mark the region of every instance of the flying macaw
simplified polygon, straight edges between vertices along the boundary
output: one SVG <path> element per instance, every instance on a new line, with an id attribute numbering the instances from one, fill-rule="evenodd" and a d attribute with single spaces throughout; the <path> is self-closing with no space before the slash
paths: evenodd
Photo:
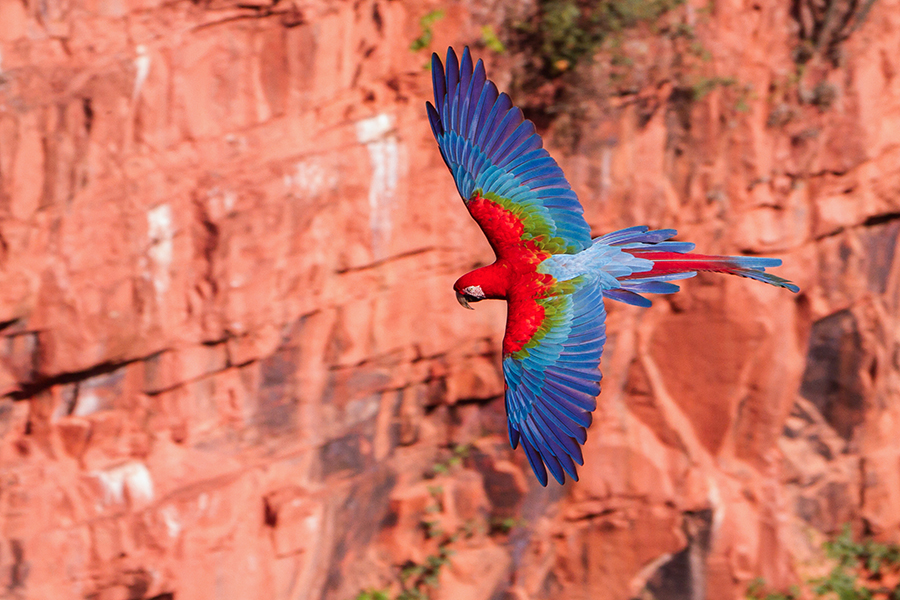
<path id="1" fill-rule="evenodd" d="M 714 271 L 746 277 L 798 292 L 799 288 L 787 280 L 766 272 L 764 268 L 780 266 L 781 259 L 691 254 L 694 244 L 669 240 L 678 233 L 674 229 L 652 230 L 645 226 L 630 227 L 592 239 L 580 203 L 557 163 L 544 148 L 532 122 L 487 78 L 482 60 L 474 65 L 467 47 L 459 61 L 453 48 L 448 49 L 446 71 L 437 53 L 432 56 L 434 103 L 426 102 L 428 118 L 443 158 L 470 213 L 485 234 L 496 256 L 496 262 L 463 275 L 453 286 L 462 307 L 487 299 L 507 300 L 507 322 L 501 351 L 509 438 L 514 450 L 520 442 L 541 485 L 548 485 L 547 469 L 561 485 L 566 473 L 577 482 L 576 464 L 583 465 L 582 447 L 600 389 L 599 364 L 605 339 L 605 298 L 644 307 L 652 303 L 640 293 L 669 294 L 680 288 L 671 281 L 693 277 L 697 271 Z"/>

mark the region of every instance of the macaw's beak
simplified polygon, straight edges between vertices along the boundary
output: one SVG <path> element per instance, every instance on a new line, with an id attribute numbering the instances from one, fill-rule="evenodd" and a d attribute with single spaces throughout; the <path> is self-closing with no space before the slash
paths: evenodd
<path id="1" fill-rule="evenodd" d="M 471 310 L 475 310 L 469 304 L 464 295 L 458 292 L 456 292 L 456 297 L 459 304 L 465 308 Z"/>

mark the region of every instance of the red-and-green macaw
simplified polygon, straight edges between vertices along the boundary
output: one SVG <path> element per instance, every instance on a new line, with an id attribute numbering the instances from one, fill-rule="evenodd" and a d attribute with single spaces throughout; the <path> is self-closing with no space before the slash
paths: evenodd
<path id="1" fill-rule="evenodd" d="M 641 307 L 652 304 L 641 293 L 671 294 L 679 289 L 672 281 L 694 276 L 697 271 L 713 271 L 743 276 L 798 292 L 799 287 L 764 270 L 782 264 L 778 258 L 692 255 L 693 243 L 670 241 L 677 231 L 670 229 L 650 231 L 646 226 L 631 227 L 592 239 L 579 202 L 555 160 L 544 149 L 532 122 L 487 78 L 482 60 L 474 64 L 467 47 L 459 61 L 453 48 L 448 49 L 446 70 L 436 53 L 432 58 L 434 105 L 427 103 L 427 114 L 443 158 L 470 213 L 485 234 L 496 255 L 496 262 L 463 275 L 453 286 L 462 307 L 484 299 L 506 299 L 508 307 L 502 355 L 509 437 L 514 449 L 520 442 L 541 485 L 547 486 L 547 469 L 561 485 L 566 473 L 577 481 L 576 463 L 583 466 L 582 448 L 600 389 L 599 364 L 605 339 L 604 297 Z"/>

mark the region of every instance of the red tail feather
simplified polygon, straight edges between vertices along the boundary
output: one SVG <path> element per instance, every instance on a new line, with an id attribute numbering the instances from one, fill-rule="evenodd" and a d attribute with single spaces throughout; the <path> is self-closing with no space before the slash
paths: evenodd
<path id="1" fill-rule="evenodd" d="M 687 272 L 692 271 L 708 271 L 726 273 L 732 273 L 743 266 L 734 259 L 739 257 L 720 256 L 639 250 L 625 250 L 635 256 L 653 261 L 654 265 L 652 270 L 638 273 L 622 279 L 633 279 Z"/>

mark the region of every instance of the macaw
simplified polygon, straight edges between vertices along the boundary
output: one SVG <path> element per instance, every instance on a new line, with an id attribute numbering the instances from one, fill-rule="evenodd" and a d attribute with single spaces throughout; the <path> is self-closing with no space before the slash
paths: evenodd
<path id="1" fill-rule="evenodd" d="M 782 264 L 777 258 L 691 254 L 695 244 L 670 239 L 678 233 L 673 229 L 651 230 L 645 226 L 630 227 L 592 239 L 580 203 L 557 163 L 544 148 L 532 122 L 486 76 L 482 59 L 474 65 L 467 46 L 460 61 L 452 48 L 448 49 L 446 70 L 436 53 L 432 57 L 434 104 L 426 103 L 427 115 L 443 159 L 471 216 L 481 228 L 497 257 L 494 263 L 463 275 L 453 285 L 457 299 L 464 308 L 484 299 L 507 300 L 507 321 L 502 346 L 502 360 L 509 439 L 514 450 L 520 442 L 539 483 L 548 485 L 547 469 L 561 485 L 567 474 L 577 482 L 576 464 L 583 465 L 582 449 L 600 388 L 600 361 L 605 338 L 605 298 L 644 307 L 652 304 L 641 293 L 669 294 L 680 288 L 671 282 L 691 277 L 698 271 L 713 271 L 746 277 L 798 292 L 798 286 L 764 270 Z"/>

